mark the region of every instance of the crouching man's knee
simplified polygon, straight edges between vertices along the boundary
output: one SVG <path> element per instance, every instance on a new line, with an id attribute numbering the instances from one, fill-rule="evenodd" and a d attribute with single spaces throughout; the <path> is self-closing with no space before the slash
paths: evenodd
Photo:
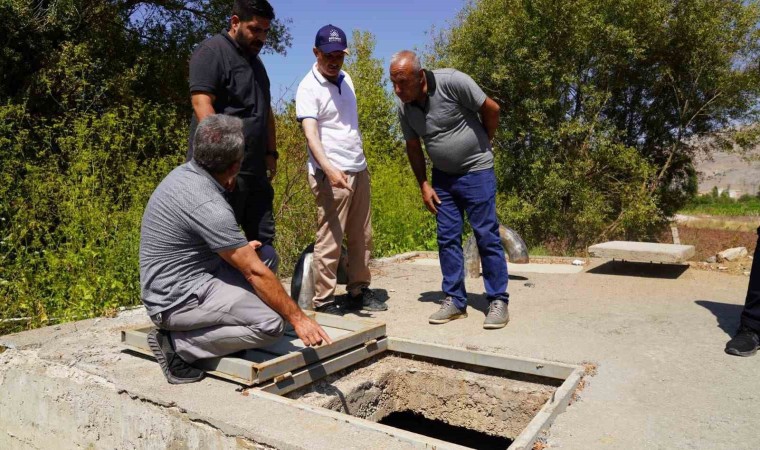
<path id="1" fill-rule="evenodd" d="M 259 326 L 259 331 L 271 337 L 275 338 L 279 338 L 283 336 L 285 329 L 285 321 L 280 315 L 274 314 L 272 318 Z"/>

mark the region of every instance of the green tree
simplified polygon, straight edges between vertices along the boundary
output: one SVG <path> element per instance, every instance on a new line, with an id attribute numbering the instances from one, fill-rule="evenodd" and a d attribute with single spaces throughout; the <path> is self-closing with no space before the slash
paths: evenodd
<path id="1" fill-rule="evenodd" d="M 497 168 L 500 184 L 502 217 L 524 232 L 533 244 L 555 239 L 568 249 L 582 247 L 591 241 L 617 236 L 634 239 L 647 237 L 697 191 L 690 138 L 705 135 L 736 121 L 754 120 L 760 85 L 758 66 L 758 3 L 745 1 L 593 0 L 558 2 L 547 0 L 476 0 L 465 6 L 452 27 L 438 34 L 427 61 L 430 66 L 452 66 L 470 74 L 503 108 L 501 130 L 496 139 Z"/>
<path id="2" fill-rule="evenodd" d="M 0 333 L 45 324 L 52 320 L 67 320 L 112 312 L 118 306 L 138 304 L 140 299 L 137 265 L 140 221 L 147 199 L 158 182 L 185 157 L 190 109 L 187 90 L 187 64 L 192 48 L 201 40 L 225 27 L 231 5 L 230 0 L 168 1 L 52 0 L 48 1 L 0 0 L 0 35 L 6 36 L 0 56 L 0 299 Z M 266 50 L 284 53 L 290 42 L 286 21 L 276 21 Z M 23 318 L 8 323 L 7 318 Z"/>

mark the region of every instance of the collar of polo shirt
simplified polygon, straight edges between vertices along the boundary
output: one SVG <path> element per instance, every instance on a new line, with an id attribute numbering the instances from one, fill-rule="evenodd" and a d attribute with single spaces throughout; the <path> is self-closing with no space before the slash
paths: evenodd
<path id="1" fill-rule="evenodd" d="M 338 87 L 340 95 L 341 93 L 341 85 L 345 77 L 345 73 L 341 70 L 339 74 L 338 78 L 336 82 L 331 81 L 326 78 L 319 72 L 317 63 L 314 63 L 312 69 L 312 73 L 317 80 L 322 84 L 328 83 L 333 84 Z"/>

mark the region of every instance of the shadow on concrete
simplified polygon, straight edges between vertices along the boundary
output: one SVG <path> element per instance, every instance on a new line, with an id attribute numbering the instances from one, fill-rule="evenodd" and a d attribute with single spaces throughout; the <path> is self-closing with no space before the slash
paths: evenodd
<path id="1" fill-rule="evenodd" d="M 635 262 L 623 261 L 609 261 L 586 271 L 586 273 L 596 274 L 628 276 L 649 278 L 676 279 L 680 277 L 689 267 L 689 265 L 656 263 Z"/>
<path id="2" fill-rule="evenodd" d="M 729 304 L 706 300 L 696 300 L 696 304 L 705 308 L 713 314 L 716 318 L 718 327 L 722 329 L 725 333 L 731 337 L 734 335 L 739 326 L 741 313 L 743 309 L 743 305 Z"/>
<path id="3" fill-rule="evenodd" d="M 518 281 L 527 281 L 528 279 L 527 277 L 516 275 L 509 274 L 508 277 L 509 280 Z M 479 277 L 482 277 L 482 273 L 481 274 L 480 272 Z"/>
<path id="4" fill-rule="evenodd" d="M 485 314 L 487 314 L 489 301 L 488 303 L 485 295 L 468 293 L 468 297 L 467 302 L 468 308 L 472 308 Z M 417 300 L 420 302 L 441 303 L 445 296 L 445 294 L 441 291 L 422 292 Z"/>

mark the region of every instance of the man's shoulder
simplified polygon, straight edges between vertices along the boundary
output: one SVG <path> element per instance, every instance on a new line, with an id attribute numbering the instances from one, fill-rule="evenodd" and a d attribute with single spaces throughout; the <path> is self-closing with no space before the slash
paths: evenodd
<path id="1" fill-rule="evenodd" d="M 193 52 L 193 58 L 202 57 L 203 55 L 216 54 L 220 54 L 229 48 L 229 44 L 224 36 L 220 33 L 207 38 L 197 45 Z"/>
<path id="2" fill-rule="evenodd" d="M 197 171 L 189 161 L 173 169 L 162 181 L 156 189 L 155 195 L 169 196 L 181 201 L 182 204 L 187 205 L 195 203 L 208 201 L 214 192 L 213 185 L 207 177 Z"/>
<path id="3" fill-rule="evenodd" d="M 433 75 L 434 73 L 436 84 L 444 84 L 453 82 L 457 82 L 459 77 L 465 73 L 452 68 L 441 68 L 432 70 Z"/>

